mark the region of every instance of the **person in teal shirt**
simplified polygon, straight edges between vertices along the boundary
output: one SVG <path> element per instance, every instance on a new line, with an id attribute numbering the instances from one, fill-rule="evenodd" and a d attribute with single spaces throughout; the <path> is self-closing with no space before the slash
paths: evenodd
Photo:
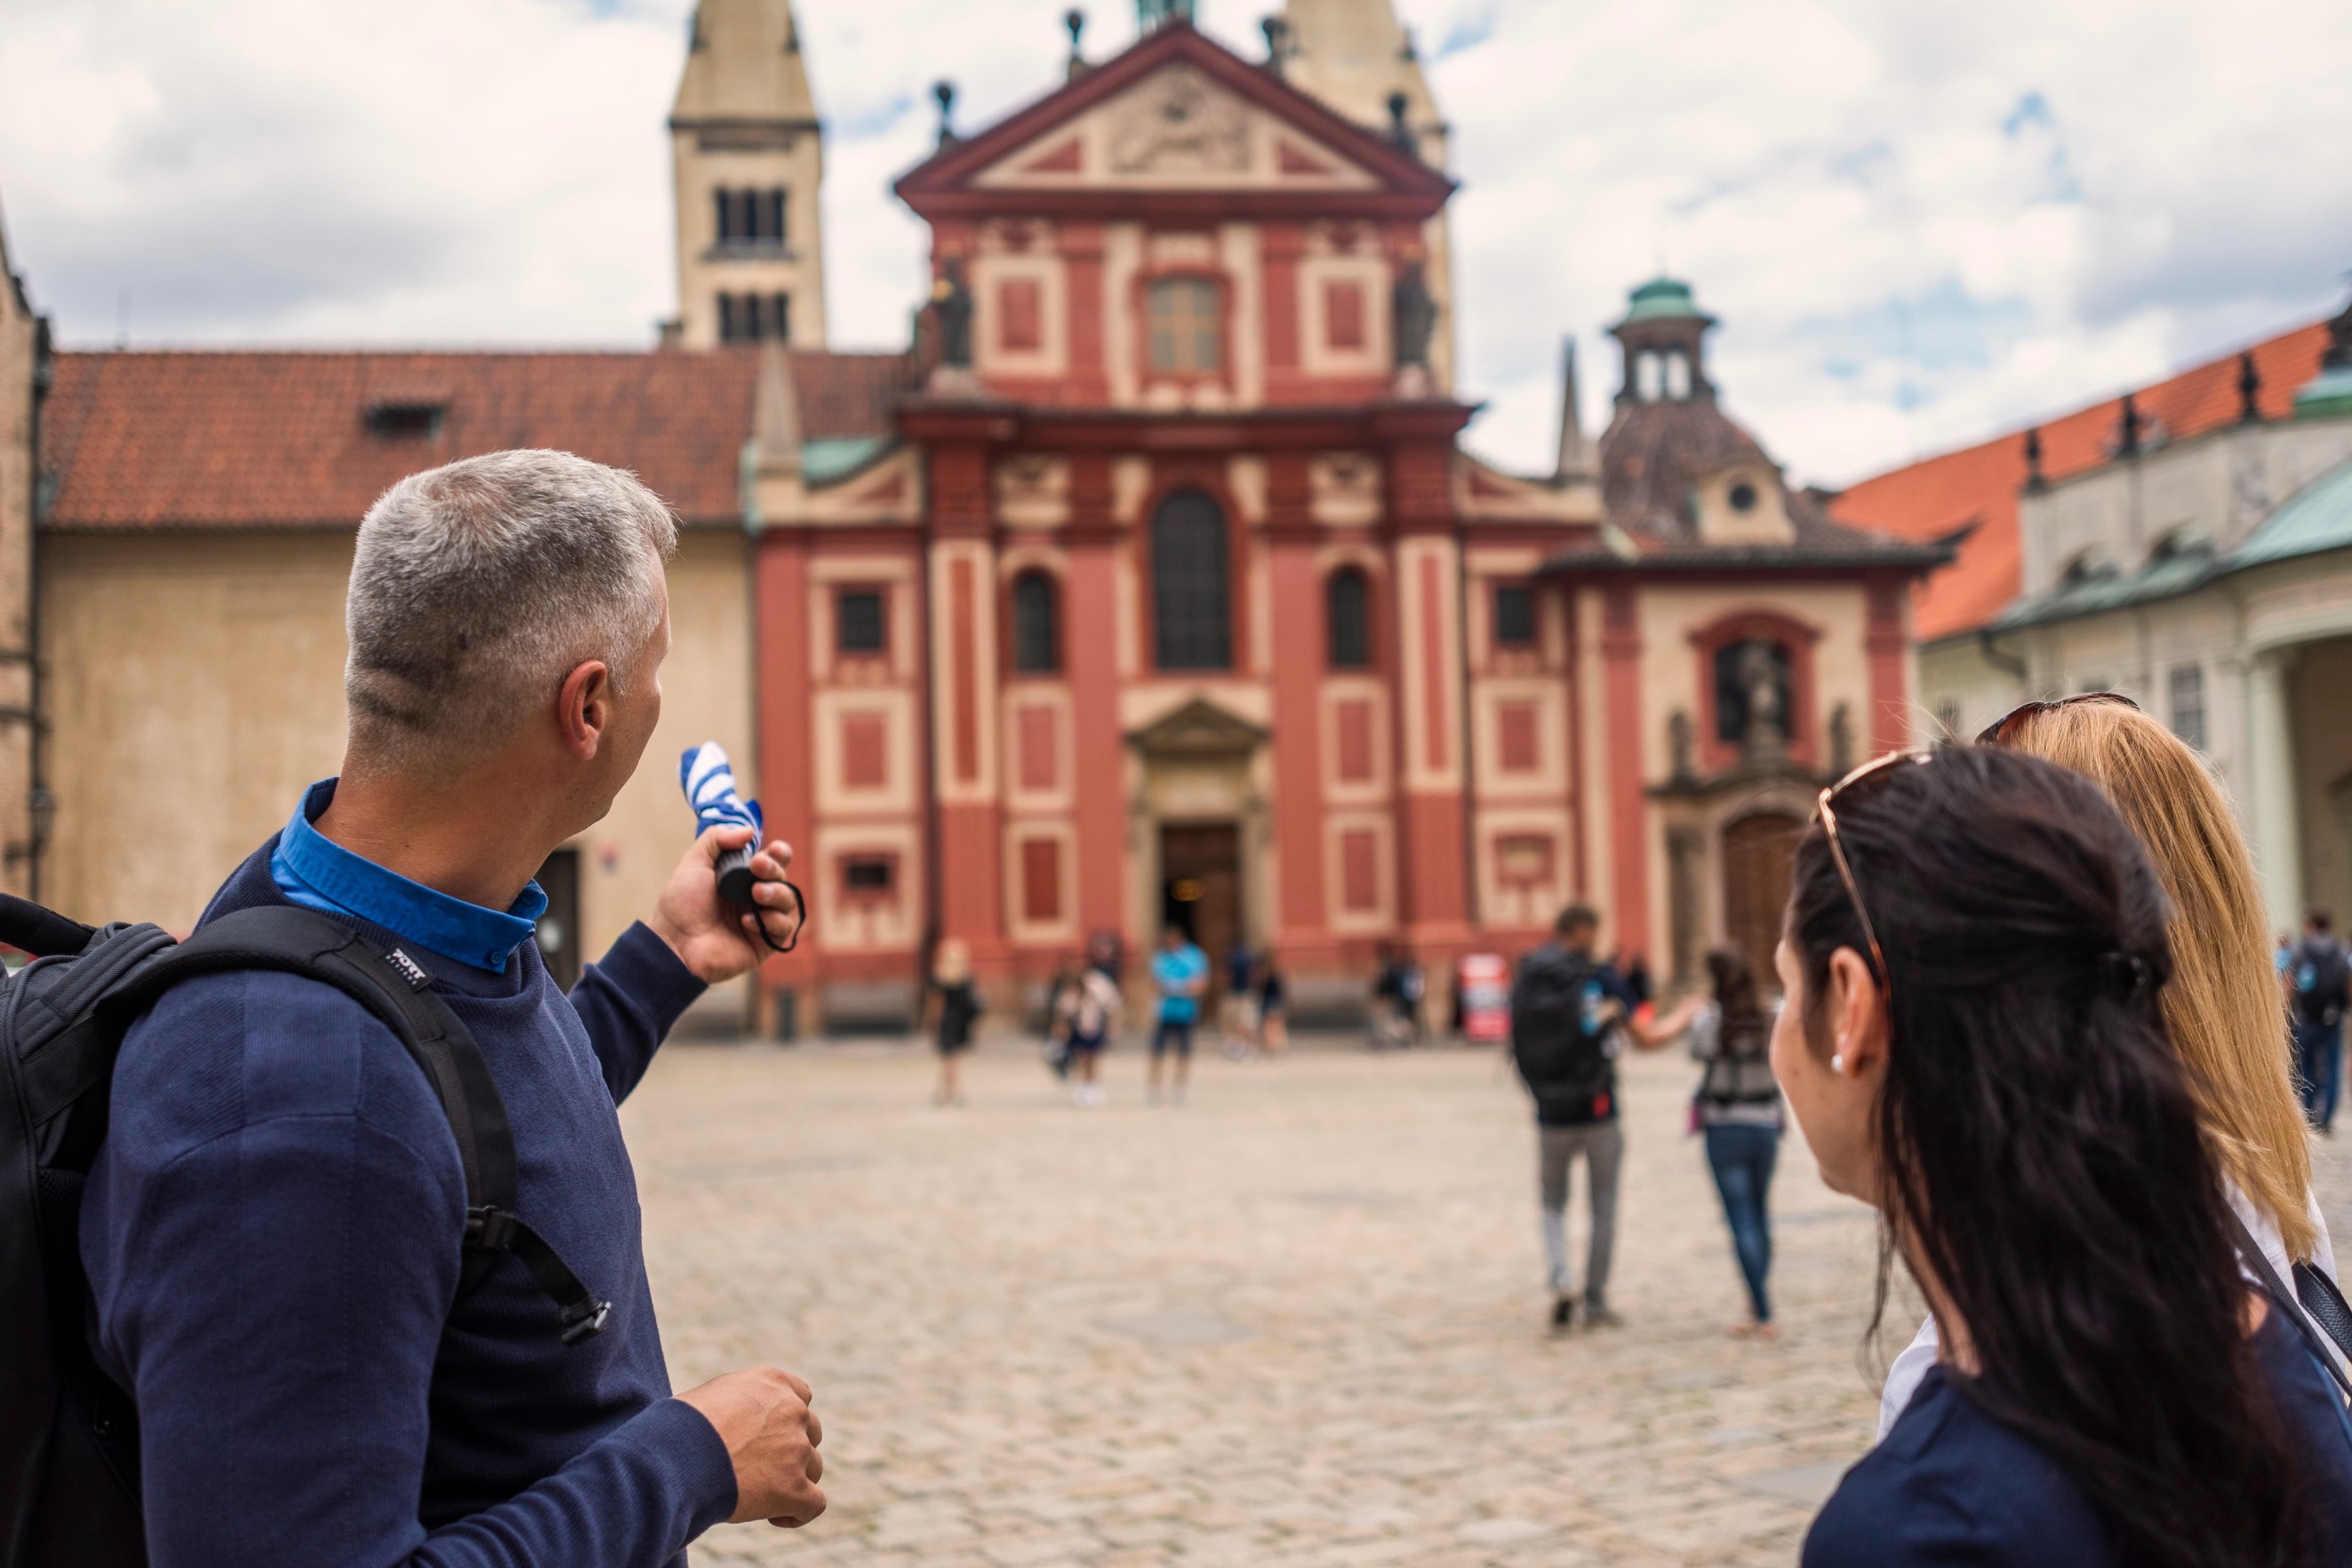
<path id="1" fill-rule="evenodd" d="M 1176 1059 L 1173 1073 L 1173 1102 L 1181 1106 L 1185 1099 L 1192 1047 L 1192 1030 L 1197 1021 L 1210 971 L 1208 957 L 1180 927 L 1171 926 L 1164 931 L 1160 947 L 1150 961 L 1150 973 L 1160 998 L 1158 1016 L 1151 1042 L 1146 1102 L 1156 1103 L 1160 1097 L 1164 1058 L 1172 1052 Z"/>

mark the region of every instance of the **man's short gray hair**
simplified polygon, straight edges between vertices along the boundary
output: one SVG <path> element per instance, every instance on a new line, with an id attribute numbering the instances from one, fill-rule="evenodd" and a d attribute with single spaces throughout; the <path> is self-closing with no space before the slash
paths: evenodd
<path id="1" fill-rule="evenodd" d="M 346 690 L 353 753 L 406 771 L 437 772 L 493 750 L 554 696 L 568 672 L 587 659 L 604 659 L 616 687 L 626 687 L 663 611 L 659 565 L 676 548 L 676 523 L 663 502 L 630 474 L 554 450 L 511 450 L 469 458 L 403 479 L 378 499 L 361 524 L 348 595 Z"/>

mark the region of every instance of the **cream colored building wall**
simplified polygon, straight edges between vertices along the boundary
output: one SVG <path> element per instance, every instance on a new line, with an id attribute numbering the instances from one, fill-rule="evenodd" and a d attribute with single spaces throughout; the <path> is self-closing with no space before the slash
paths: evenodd
<path id="1" fill-rule="evenodd" d="M 581 852 L 581 912 L 583 960 L 593 961 L 633 921 L 651 911 L 667 879 L 694 837 L 694 819 L 680 793 L 677 767 L 685 748 L 715 739 L 726 748 L 747 794 L 758 791 L 751 684 L 752 653 L 748 541 L 734 529 L 681 530 L 679 552 L 668 565 L 673 643 L 661 672 L 664 710 L 635 774 L 623 788 L 605 819 L 572 841 Z"/>
<path id="2" fill-rule="evenodd" d="M 343 600 L 354 536 L 339 531 L 296 534 L 49 536 L 42 542 L 42 647 L 50 739 L 47 773 L 58 804 L 43 891 L 46 901 L 81 920 L 142 919 L 184 932 L 228 872 L 289 816 L 302 786 L 336 771 L 342 749 Z"/>
<path id="3" fill-rule="evenodd" d="M 0 889 L 22 895 L 30 890 L 32 820 L 28 807 L 31 784 L 31 666 L 26 656 L 29 642 L 32 516 L 37 321 L 11 276 L 4 237 L 0 237 Z"/>
<path id="4" fill-rule="evenodd" d="M 184 931 L 226 875 L 289 816 L 303 785 L 337 771 L 343 744 L 343 607 L 353 535 L 341 531 L 299 534 L 52 535 L 44 542 L 44 647 L 53 739 L 48 773 L 58 801 L 47 897 L 78 919 L 141 918 Z M 751 621 L 745 540 L 731 529 L 686 531 L 669 573 L 674 642 L 663 669 L 664 714 L 642 763 L 604 821 L 580 837 L 583 955 L 592 960 L 652 904 L 694 831 L 677 784 L 677 757 L 687 745 L 716 738 L 737 761 L 739 778 L 756 790 L 751 692 Z"/>
<path id="5" fill-rule="evenodd" d="M 1915 737 L 1930 742 L 1948 732 L 1967 739 L 2026 699 L 2026 689 L 2014 670 L 1993 661 L 1974 634 L 1941 639 L 1918 648 L 1916 686 L 1920 711 L 1915 718 Z M 2013 654 L 2004 642 L 1996 646 Z"/>
<path id="6" fill-rule="evenodd" d="M 1830 759 L 1830 718 L 1841 703 L 1846 705 L 1857 762 L 1869 743 L 1868 662 L 1865 647 L 1866 591 L 1859 584 L 1810 586 L 1776 584 L 1763 595 L 1734 586 L 1644 587 L 1639 599 L 1643 706 L 1642 776 L 1646 785 L 1666 778 L 1673 764 L 1669 721 L 1676 710 L 1688 714 L 1695 730 L 1701 721 L 1701 681 L 1706 679 L 1691 637 L 1727 616 L 1766 611 L 1800 621 L 1819 634 L 1812 645 L 1812 743 L 1822 766 Z M 1673 891 L 1661 810 L 1654 804 L 1644 815 L 1652 954 L 1672 952 Z M 1769 792 L 1724 808 L 1725 818 L 1755 805 L 1802 811 L 1802 793 Z M 1706 891 L 1709 941 L 1721 931 L 1720 866 L 1710 867 Z"/>

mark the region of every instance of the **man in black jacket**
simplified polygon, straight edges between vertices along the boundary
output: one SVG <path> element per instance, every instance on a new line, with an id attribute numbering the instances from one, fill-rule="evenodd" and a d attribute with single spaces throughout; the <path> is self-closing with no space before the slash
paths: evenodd
<path id="1" fill-rule="evenodd" d="M 1586 1328 L 1612 1327 L 1621 1321 L 1607 1302 L 1622 1144 L 1613 1061 L 1618 1047 L 1615 1025 L 1630 1008 L 1623 980 L 1592 955 L 1599 918 L 1591 909 L 1577 904 L 1563 910 L 1555 924 L 1555 941 L 1527 954 L 1520 962 L 1511 997 L 1514 1062 L 1537 1103 L 1543 1234 L 1554 1300 L 1550 1323 L 1559 1330 L 1571 1326 L 1579 1303 L 1568 1272 L 1565 1216 L 1570 1164 L 1580 1157 L 1587 1163 L 1592 1222 L 1581 1306 Z"/>

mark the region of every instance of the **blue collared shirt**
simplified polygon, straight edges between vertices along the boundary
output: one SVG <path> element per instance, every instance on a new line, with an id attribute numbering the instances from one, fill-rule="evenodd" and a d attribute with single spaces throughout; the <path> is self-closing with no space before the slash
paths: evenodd
<path id="1" fill-rule="evenodd" d="M 397 874 L 333 842 L 311 826 L 332 800 L 338 780 L 331 778 L 310 785 L 281 836 L 269 865 L 272 880 L 289 901 L 319 911 L 367 921 L 435 953 L 494 973 L 502 972 L 519 944 L 532 936 L 537 920 L 548 907 L 548 897 L 534 880 L 527 884 L 509 909 L 503 912 L 449 896 Z"/>

